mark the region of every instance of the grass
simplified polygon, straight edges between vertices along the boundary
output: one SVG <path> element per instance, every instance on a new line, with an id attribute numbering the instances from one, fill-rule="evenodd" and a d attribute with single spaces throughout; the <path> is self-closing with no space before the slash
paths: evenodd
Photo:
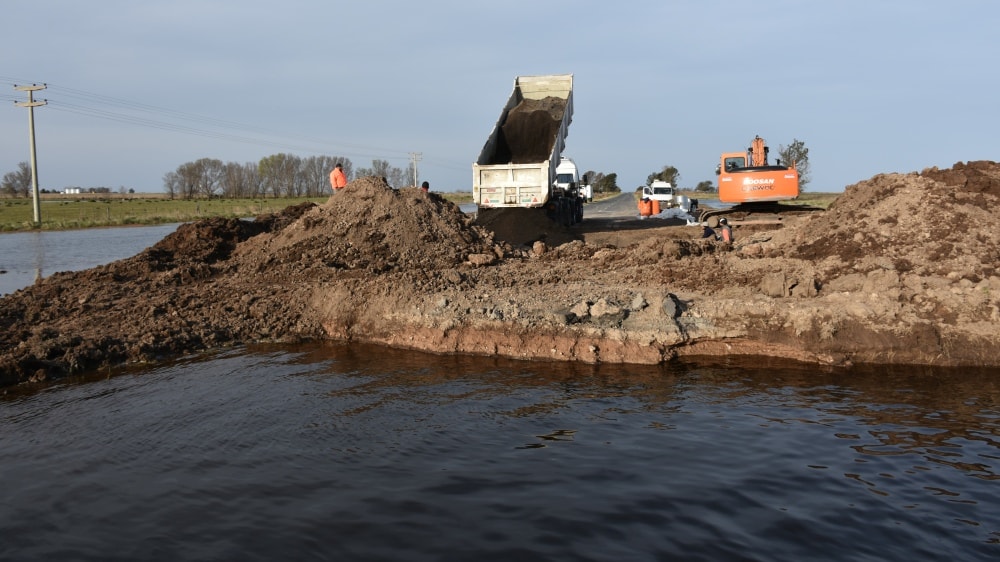
<path id="1" fill-rule="evenodd" d="M 33 202 L 31 198 L 0 200 L 0 231 L 47 230 L 62 230 L 112 226 L 145 225 L 193 221 L 212 217 L 241 218 L 279 211 L 290 205 L 298 204 L 305 201 L 324 202 L 328 198 L 233 199 L 172 200 L 160 197 L 134 196 L 55 196 L 47 194 L 40 201 L 41 224 L 35 225 Z"/>
<path id="2" fill-rule="evenodd" d="M 215 217 L 234 218 L 245 218 L 267 213 L 279 212 L 287 207 L 308 201 L 320 204 L 327 201 L 329 197 L 309 198 L 280 198 L 171 200 L 160 194 L 90 194 L 78 195 L 42 194 L 40 201 L 41 225 L 34 224 L 34 207 L 32 198 L 0 198 L 0 232 L 39 230 L 64 230 L 114 226 L 147 225 L 186 222 Z M 472 203 L 472 193 L 442 193 L 438 194 L 458 204 Z"/>

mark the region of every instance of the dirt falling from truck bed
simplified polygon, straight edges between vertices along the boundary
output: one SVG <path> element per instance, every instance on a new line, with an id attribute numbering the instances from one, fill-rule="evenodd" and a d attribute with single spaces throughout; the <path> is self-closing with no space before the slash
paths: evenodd
<path id="1" fill-rule="evenodd" d="M 492 164 L 541 162 L 547 160 L 553 148 L 553 144 L 566 108 L 566 100 L 556 97 L 547 97 L 539 100 L 525 99 L 509 112 L 508 116 L 501 128 L 502 135 Z"/>

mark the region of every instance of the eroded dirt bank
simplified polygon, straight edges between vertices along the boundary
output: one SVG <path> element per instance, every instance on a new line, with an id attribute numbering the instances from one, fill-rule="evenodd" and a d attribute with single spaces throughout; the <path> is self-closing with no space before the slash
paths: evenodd
<path id="1" fill-rule="evenodd" d="M 991 228 L 1000 192 L 1000 164 L 978 161 L 910 174 L 883 174 L 850 186 L 830 209 L 770 230 L 738 227 L 733 247 L 700 238 L 701 229 L 657 221 L 588 221 L 572 229 L 559 228 L 533 213 L 485 214 L 476 224 L 445 199 L 413 189 L 392 190 L 379 178 L 360 178 L 322 205 L 303 205 L 252 221 L 210 220 L 188 224 L 139 255 L 88 271 L 56 274 L 0 300 L 0 385 L 50 379 L 121 363 L 149 361 L 191 351 L 258 341 L 351 340 L 438 352 L 459 352 L 590 362 L 658 363 L 678 356 L 729 354 L 765 355 L 833 365 L 861 363 L 1000 366 L 1000 247 Z"/>

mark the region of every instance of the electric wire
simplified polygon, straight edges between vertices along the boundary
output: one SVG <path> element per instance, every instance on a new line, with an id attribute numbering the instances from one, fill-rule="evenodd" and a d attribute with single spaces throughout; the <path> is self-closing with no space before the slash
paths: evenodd
<path id="1" fill-rule="evenodd" d="M 35 101 L 46 101 L 48 107 L 54 110 L 136 126 L 215 139 L 316 154 L 329 154 L 335 146 L 349 151 L 345 156 L 367 157 L 377 159 L 409 161 L 409 151 L 339 142 L 332 142 L 298 135 L 294 137 L 259 127 L 228 120 L 171 109 L 49 83 L 42 83 L 0 76 L 0 81 L 11 86 L 33 84 L 46 86 L 45 90 L 36 91 Z M 465 169 L 448 162 L 426 157 L 423 162 L 454 170 Z M 0 94 L 0 100 L 15 102 L 25 101 L 22 95 Z M 44 97 L 37 95 L 45 91 Z"/>

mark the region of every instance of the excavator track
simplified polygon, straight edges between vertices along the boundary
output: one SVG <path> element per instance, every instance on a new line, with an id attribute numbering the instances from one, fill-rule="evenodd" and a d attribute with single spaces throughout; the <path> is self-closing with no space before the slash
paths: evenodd
<path id="1" fill-rule="evenodd" d="M 725 217 L 731 225 L 745 224 L 781 224 L 785 219 L 811 214 L 825 209 L 804 205 L 797 205 L 783 204 L 776 202 L 755 202 L 738 204 L 728 208 L 720 209 L 707 209 L 702 212 L 699 219 L 702 224 L 713 228 L 717 227 L 721 218 Z"/>

